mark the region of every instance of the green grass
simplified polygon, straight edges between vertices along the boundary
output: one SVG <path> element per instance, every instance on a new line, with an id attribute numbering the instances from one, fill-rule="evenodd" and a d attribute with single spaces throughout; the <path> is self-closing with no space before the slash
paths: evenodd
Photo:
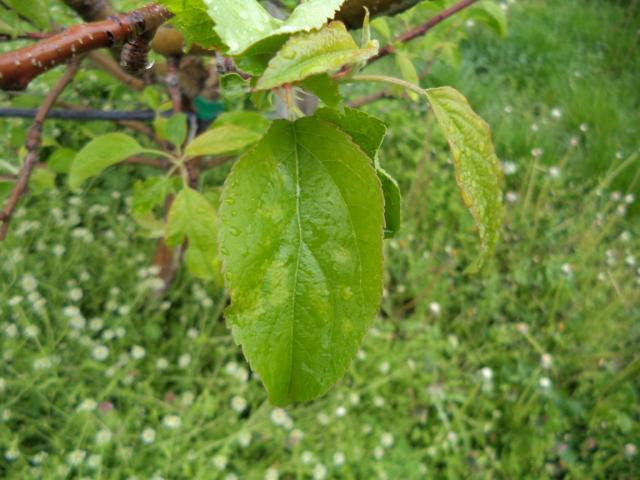
<path id="1" fill-rule="evenodd" d="M 392 125 L 380 160 L 399 179 L 404 193 L 404 227 L 399 237 L 387 243 L 386 287 L 382 309 L 347 375 L 329 394 L 310 404 L 274 411 L 232 340 L 221 316 L 227 300 L 220 290 L 181 273 L 167 297 L 154 299 L 147 290 L 154 285 L 153 242 L 140 236 L 129 216 L 128 195 L 141 170 L 127 167 L 99 178 L 84 196 L 72 196 L 63 187 L 29 198 L 12 225 L 11 235 L 0 251 L 0 478 L 160 478 L 233 479 L 294 478 L 487 478 L 602 478 L 631 479 L 640 476 L 640 382 L 640 264 L 640 229 L 635 212 L 638 188 L 638 81 L 637 27 L 618 3 L 603 1 L 528 1 L 510 6 L 510 35 L 504 40 L 473 26 L 462 46 L 460 69 L 436 60 L 424 85 L 453 84 L 463 91 L 494 128 L 499 156 L 517 171 L 504 177 L 508 204 L 504 238 L 494 259 L 480 275 L 466 277 L 462 272 L 476 254 L 477 242 L 470 218 L 457 194 L 446 148 L 422 106 L 390 99 L 367 107 Z M 109 125 L 53 123 L 46 135 L 74 148 Z M 26 122 L 8 121 L 0 126 L 4 134 L 3 159 L 18 151 Z M 77 87 L 85 99 L 106 90 L 89 77 Z M 112 93 L 110 104 L 122 102 L 121 93 Z"/>

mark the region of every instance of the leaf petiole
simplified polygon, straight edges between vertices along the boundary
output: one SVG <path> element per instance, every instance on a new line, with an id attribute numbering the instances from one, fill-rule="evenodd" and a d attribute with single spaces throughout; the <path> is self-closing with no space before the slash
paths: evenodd
<path id="1" fill-rule="evenodd" d="M 411 83 L 401 79 L 393 77 L 381 75 L 356 75 L 350 78 L 351 81 L 363 82 L 384 83 L 392 85 L 401 87 L 416 93 L 422 96 L 426 95 L 425 89 L 422 88 L 417 85 Z"/>

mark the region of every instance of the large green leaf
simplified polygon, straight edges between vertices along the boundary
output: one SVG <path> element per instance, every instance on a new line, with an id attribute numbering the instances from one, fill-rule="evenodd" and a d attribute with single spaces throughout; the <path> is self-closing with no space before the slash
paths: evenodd
<path id="1" fill-rule="evenodd" d="M 262 115 L 256 112 L 248 111 L 235 111 L 233 112 L 226 112 L 218 116 L 212 126 L 213 128 L 225 125 L 233 125 L 253 131 L 262 136 L 266 133 L 271 123 Z"/>
<path id="2" fill-rule="evenodd" d="M 169 246 L 176 246 L 181 244 L 185 238 L 188 239 L 188 247 L 184 258 L 186 266 L 193 275 L 199 278 L 215 280 L 221 284 L 220 263 L 218 255 L 217 230 L 217 211 L 202 194 L 197 191 L 187 187 L 180 191 L 173 202 L 169 214 L 166 229 L 166 241 Z"/>
<path id="3" fill-rule="evenodd" d="M 130 157 L 140 153 L 144 150 L 135 139 L 125 134 L 119 133 L 110 133 L 96 138 L 84 146 L 76 155 L 70 169 L 69 178 L 69 182 L 71 189 L 77 189 L 86 179 L 99 174 L 105 169 Z"/>
<path id="4" fill-rule="evenodd" d="M 292 34 L 303 31 L 307 31 L 321 27 L 328 19 L 332 18 L 344 0 L 309 0 L 299 5 L 287 20 L 283 21 L 273 18 L 257 0 L 204 0 L 208 8 L 209 15 L 214 22 L 216 31 L 229 49 L 228 53 L 235 55 L 245 52 L 249 47 L 270 37 Z"/>
<path id="5" fill-rule="evenodd" d="M 300 82 L 300 86 L 305 90 L 314 94 L 326 105 L 331 108 L 342 108 L 342 98 L 339 91 L 338 82 L 332 79 L 327 73 L 321 74 L 309 77 Z"/>
<path id="6" fill-rule="evenodd" d="M 465 97 L 453 88 L 443 87 L 426 90 L 426 94 L 439 124 L 443 131 L 451 147 L 456 174 L 456 180 L 461 192 L 464 202 L 471 212 L 478 228 L 481 240 L 480 254 L 477 260 L 469 267 L 469 271 L 477 271 L 493 252 L 499 238 L 503 217 L 502 191 L 500 187 L 502 172 L 493 145 L 490 128 L 486 122 L 473 111 Z"/>
<path id="7" fill-rule="evenodd" d="M 290 38 L 272 59 L 264 73 L 257 82 L 256 89 L 270 89 L 284 84 L 297 82 L 311 76 L 337 69 L 347 64 L 359 63 L 376 54 L 378 49 L 375 41 L 363 49 L 359 47 L 341 22 L 333 22 L 321 30 L 308 33 L 303 33 Z"/>
<path id="8" fill-rule="evenodd" d="M 258 141 L 262 136 L 262 134 L 252 129 L 236 125 L 226 124 L 206 131 L 194 139 L 185 149 L 185 154 L 189 156 L 222 155 L 236 153 L 245 149 Z"/>
<path id="9" fill-rule="evenodd" d="M 267 388 L 271 402 L 278 405 L 313 399 L 324 392 L 341 377 L 355 354 L 380 301 L 382 288 L 383 193 L 372 162 L 336 125 L 309 116 L 293 123 L 282 120 L 276 121 L 267 134 L 254 149 L 235 164 L 226 182 L 221 202 L 220 249 L 226 286 L 233 301 L 225 313 L 234 336 Z"/>
<path id="10" fill-rule="evenodd" d="M 323 108 L 316 111 L 316 116 L 334 124 L 341 130 L 348 134 L 357 145 L 373 160 L 374 160 L 381 146 L 387 131 L 386 125 L 380 120 L 361 111 L 349 108 L 345 108 L 342 112 L 333 109 Z"/>
<path id="11" fill-rule="evenodd" d="M 50 22 L 49 9 L 47 3 L 43 0 L 4 0 L 6 4 L 23 17 L 34 23 L 39 29 L 48 29 Z"/>

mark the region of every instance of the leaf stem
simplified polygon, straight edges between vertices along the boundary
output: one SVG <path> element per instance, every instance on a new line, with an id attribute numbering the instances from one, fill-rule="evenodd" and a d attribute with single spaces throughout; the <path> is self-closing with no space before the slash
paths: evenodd
<path id="1" fill-rule="evenodd" d="M 419 95 L 424 96 L 425 94 L 425 90 L 419 86 L 398 78 L 388 76 L 380 75 L 355 75 L 349 80 L 353 81 L 362 82 L 385 83 L 401 87 L 416 93 Z"/>

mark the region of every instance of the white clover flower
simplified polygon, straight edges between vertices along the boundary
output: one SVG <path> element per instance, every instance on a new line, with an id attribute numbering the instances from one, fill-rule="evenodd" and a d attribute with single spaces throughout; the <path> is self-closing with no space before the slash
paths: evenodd
<path id="1" fill-rule="evenodd" d="M 384 451 L 382 447 L 376 447 L 373 452 L 374 457 L 377 461 L 378 460 L 382 459 L 384 455 Z"/>
<path id="2" fill-rule="evenodd" d="M 126 316 L 130 313 L 131 307 L 126 305 L 125 305 L 118 307 L 118 314 L 122 316 Z"/>
<path id="3" fill-rule="evenodd" d="M 521 323 L 517 323 L 516 326 L 517 331 L 523 334 L 524 334 L 528 333 L 529 329 L 528 325 L 525 323 L 519 322 Z"/>
<path id="4" fill-rule="evenodd" d="M 380 442 L 381 446 L 388 448 L 394 445 L 394 438 L 392 434 L 388 432 L 386 432 L 381 435 Z"/>
<path id="5" fill-rule="evenodd" d="M 247 431 L 243 431 L 238 434 L 238 443 L 241 447 L 245 448 L 249 446 L 251 442 L 252 438 L 252 436 L 251 432 Z"/>
<path id="6" fill-rule="evenodd" d="M 131 357 L 135 360 L 139 360 L 145 357 L 146 353 L 146 351 L 143 347 L 138 345 L 134 345 L 131 349 Z"/>
<path id="7" fill-rule="evenodd" d="M 440 315 L 441 311 L 441 307 L 439 303 L 437 302 L 431 302 L 429 305 L 429 310 L 432 315 L 436 316 Z"/>
<path id="8" fill-rule="evenodd" d="M 22 276 L 21 283 L 21 285 L 24 291 L 28 293 L 32 292 L 37 289 L 38 285 L 38 282 L 32 274 L 28 273 L 27 273 Z"/>
<path id="9" fill-rule="evenodd" d="M 560 168 L 556 166 L 553 166 L 549 168 L 549 174 L 550 178 L 555 179 L 556 179 L 560 178 L 561 174 L 561 170 Z"/>
<path id="10" fill-rule="evenodd" d="M 289 418 L 285 410 L 281 408 L 276 408 L 272 410 L 270 416 L 271 420 L 275 425 L 279 426 L 283 426 L 288 423 Z"/>
<path id="11" fill-rule="evenodd" d="M 164 417 L 162 422 L 165 427 L 169 429 L 175 429 L 179 428 L 182 424 L 182 421 L 180 417 L 176 415 L 168 415 Z"/>
<path id="12" fill-rule="evenodd" d="M 191 339 L 195 339 L 198 337 L 199 333 L 197 329 L 195 328 L 189 328 L 187 332 L 187 337 Z"/>
<path id="13" fill-rule="evenodd" d="M 563 115 L 563 113 L 561 109 L 556 107 L 551 110 L 551 116 L 556 119 L 560 119 Z"/>
<path id="14" fill-rule="evenodd" d="M 512 204 L 517 202 L 519 198 L 519 196 L 517 192 L 510 191 L 505 193 L 505 199 L 508 203 L 512 203 Z"/>
<path id="15" fill-rule="evenodd" d="M 341 452 L 336 452 L 333 456 L 333 462 L 336 467 L 340 467 L 344 465 L 346 460 L 345 454 Z"/>
<path id="16" fill-rule="evenodd" d="M 301 457 L 301 462 L 306 465 L 312 464 L 314 460 L 314 456 L 313 453 L 307 450 L 306 450 L 302 452 Z"/>
<path id="17" fill-rule="evenodd" d="M 39 330 L 37 326 L 30 324 L 24 328 L 24 336 L 28 338 L 32 338 L 32 339 L 37 337 L 39 333 Z"/>
<path id="18" fill-rule="evenodd" d="M 549 389 L 552 387 L 552 383 L 550 379 L 547 377 L 541 377 L 539 380 L 539 386 L 544 389 Z"/>
<path id="19" fill-rule="evenodd" d="M 104 324 L 103 320 L 100 318 L 94 318 L 90 320 L 89 325 L 90 330 L 94 331 L 98 331 L 102 329 Z"/>
<path id="20" fill-rule="evenodd" d="M 391 367 L 389 362 L 387 361 L 382 362 L 379 367 L 379 372 L 383 375 L 385 375 L 389 373 Z"/>
<path id="21" fill-rule="evenodd" d="M 622 197 L 622 196 L 621 192 L 617 191 L 615 191 L 611 193 L 610 198 L 612 201 L 617 202 L 621 201 Z"/>
<path id="22" fill-rule="evenodd" d="M 358 405 L 360 402 L 360 397 L 358 393 L 354 392 L 351 392 L 349 396 L 349 401 L 351 404 L 352 405 Z"/>
<path id="23" fill-rule="evenodd" d="M 513 112 L 513 107 L 509 105 L 508 105 L 504 107 L 504 112 L 508 114 L 514 113 Z"/>
<path id="24" fill-rule="evenodd" d="M 508 176 L 516 173 L 518 169 L 516 164 L 514 162 L 508 161 L 504 161 L 506 162 L 502 162 L 502 167 L 504 174 Z"/>
<path id="25" fill-rule="evenodd" d="M 243 367 L 239 367 L 235 374 L 234 375 L 235 378 L 242 383 L 246 383 L 248 381 L 249 373 L 247 369 Z"/>
<path id="26" fill-rule="evenodd" d="M 70 452 L 67 457 L 67 463 L 72 466 L 77 466 L 81 464 L 84 460 L 86 457 L 86 451 L 82 450 L 75 450 L 71 452 Z"/>
<path id="27" fill-rule="evenodd" d="M 327 474 L 327 469 L 323 464 L 319 463 L 315 465 L 313 472 L 313 479 L 316 480 L 322 480 L 326 478 Z"/>
<path id="28" fill-rule="evenodd" d="M 233 473 L 230 473 L 226 475 L 224 480 L 238 480 L 238 476 Z"/>
<path id="29" fill-rule="evenodd" d="M 112 433 L 110 430 L 106 429 L 100 429 L 96 434 L 95 441 L 97 445 L 104 445 L 110 442 L 112 438 Z"/>
<path id="30" fill-rule="evenodd" d="M 635 199 L 635 198 L 634 194 L 630 193 L 626 195 L 625 195 L 624 199 L 625 203 L 630 205 L 630 204 L 634 203 Z"/>
<path id="31" fill-rule="evenodd" d="M 102 345 L 96 345 L 92 350 L 91 354 L 94 359 L 98 361 L 104 361 L 109 355 L 109 350 L 106 346 Z"/>
<path id="32" fill-rule="evenodd" d="M 480 372 L 481 376 L 484 381 L 489 382 L 493 379 L 493 371 L 490 367 L 485 367 L 480 370 Z"/>
<path id="33" fill-rule="evenodd" d="M 304 437 L 304 432 L 298 428 L 294 428 L 289 435 L 288 443 L 289 441 L 289 446 L 294 447 L 300 443 Z"/>
<path id="34" fill-rule="evenodd" d="M 11 462 L 16 460 L 16 459 L 20 457 L 20 453 L 18 449 L 15 447 L 11 447 L 5 451 L 4 457 L 6 460 Z"/>
<path id="35" fill-rule="evenodd" d="M 553 358 L 550 354 L 546 353 L 544 353 L 541 357 L 541 365 L 543 369 L 550 369 L 552 366 L 553 362 Z"/>
<path id="36" fill-rule="evenodd" d="M 4 331 L 5 335 L 9 338 L 14 338 L 18 335 L 18 330 L 17 326 L 13 323 L 7 323 L 4 327 Z"/>
<path id="37" fill-rule="evenodd" d="M 49 357 L 43 357 L 36 359 L 33 363 L 33 369 L 36 370 L 43 370 L 51 368 L 53 365 L 53 360 Z"/>
<path id="38" fill-rule="evenodd" d="M 624 448 L 625 456 L 628 458 L 632 458 L 636 456 L 637 454 L 637 448 L 635 444 L 627 443 Z"/>
<path id="39" fill-rule="evenodd" d="M 95 400 L 91 399 L 85 399 L 80 403 L 76 409 L 77 412 L 85 412 L 94 411 L 97 407 L 97 403 Z"/>
<path id="40" fill-rule="evenodd" d="M 373 402 L 374 406 L 378 408 L 382 408 L 385 404 L 385 401 L 383 397 L 377 396 L 375 398 L 374 396 Z"/>
<path id="41" fill-rule="evenodd" d="M 367 355 L 365 351 L 361 349 L 357 352 L 356 358 L 357 357 L 358 360 L 365 360 L 367 357 Z"/>
<path id="42" fill-rule="evenodd" d="M 232 409 L 236 412 L 238 413 L 242 413 L 247 407 L 247 402 L 245 398 L 241 396 L 233 396 L 230 403 Z"/>
<path id="43" fill-rule="evenodd" d="M 87 460 L 87 466 L 91 469 L 97 469 L 101 466 L 102 462 L 102 456 L 99 454 L 91 454 Z"/>
<path id="44" fill-rule="evenodd" d="M 325 413 L 323 412 L 319 412 L 316 417 L 316 421 L 321 425 L 323 426 L 327 426 L 330 422 L 331 421 L 329 416 Z"/>
<path id="45" fill-rule="evenodd" d="M 222 454 L 218 454 L 213 457 L 212 461 L 215 467 L 219 470 L 225 470 L 227 466 L 228 462 L 228 458 L 227 456 Z"/>
<path id="46" fill-rule="evenodd" d="M 81 315 L 78 315 L 70 317 L 69 322 L 69 326 L 72 328 L 76 330 L 82 330 L 86 327 L 86 322 L 85 318 Z"/>
<path id="47" fill-rule="evenodd" d="M 187 354 L 184 354 L 179 357 L 178 362 L 178 366 L 181 368 L 186 368 L 191 362 L 191 355 Z"/>
<path id="48" fill-rule="evenodd" d="M 4 392 L 6 388 L 6 380 L 4 378 L 0 377 L 0 393 Z"/>
<path id="49" fill-rule="evenodd" d="M 573 269 L 571 265 L 567 263 L 566 263 L 561 266 L 561 268 L 562 272 L 566 275 L 568 276 L 572 276 L 573 272 Z"/>
<path id="50" fill-rule="evenodd" d="M 267 469 L 265 473 L 264 480 L 278 480 L 279 478 L 279 472 L 277 468 L 273 466 Z"/>
<path id="51" fill-rule="evenodd" d="M 588 124 L 584 123 L 582 123 L 579 128 L 583 132 L 587 132 L 589 128 Z"/>
<path id="52" fill-rule="evenodd" d="M 23 301 L 23 297 L 19 295 L 17 295 L 12 297 L 11 297 L 8 302 L 8 305 L 12 307 L 19 305 Z"/>
<path id="53" fill-rule="evenodd" d="M 539 131 L 539 125 L 537 123 L 533 123 L 531 126 L 531 130 L 535 132 Z"/>
<path id="54" fill-rule="evenodd" d="M 154 442 L 156 437 L 156 431 L 152 428 L 147 427 L 142 431 L 141 435 L 141 439 L 144 444 L 148 445 Z"/>
<path id="55" fill-rule="evenodd" d="M 182 406 L 187 407 L 192 405 L 195 399 L 195 395 L 192 391 L 187 391 L 182 394 L 180 402 Z"/>
<path id="56" fill-rule="evenodd" d="M 536 158 L 540 158 L 544 153 L 543 149 L 539 148 L 534 148 L 531 152 L 532 156 Z"/>
<path id="57" fill-rule="evenodd" d="M 81 288 L 76 287 L 76 288 L 71 289 L 69 292 L 69 297 L 72 301 L 76 302 L 82 299 L 83 297 L 83 292 Z"/>
<path id="58" fill-rule="evenodd" d="M 447 433 L 447 440 L 452 444 L 456 444 L 458 440 L 458 436 L 455 432 L 451 431 Z"/>
<path id="59" fill-rule="evenodd" d="M 161 357 L 157 359 L 156 364 L 156 369 L 160 370 L 161 371 L 166 369 L 169 367 L 169 363 L 167 359 L 163 357 Z"/>
<path id="60" fill-rule="evenodd" d="M 338 406 L 335 411 L 335 413 L 336 417 L 341 418 L 347 415 L 347 409 L 343 406 Z"/>

